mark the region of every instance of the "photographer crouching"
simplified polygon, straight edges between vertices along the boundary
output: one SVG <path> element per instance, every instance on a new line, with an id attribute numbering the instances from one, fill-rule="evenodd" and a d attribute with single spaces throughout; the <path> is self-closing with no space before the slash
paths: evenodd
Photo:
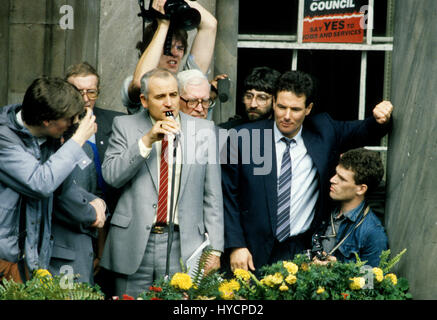
<path id="1" fill-rule="evenodd" d="M 375 267 L 379 265 L 381 252 L 387 249 L 388 245 L 387 236 L 379 218 L 372 212 L 365 199 L 367 194 L 377 187 L 383 176 L 384 172 L 382 161 L 378 153 L 362 148 L 347 151 L 342 155 L 336 169 L 336 174 L 331 178 L 330 197 L 340 204 L 333 211 L 319 232 L 315 233 L 312 238 L 312 247 L 309 251 L 314 263 L 321 264 L 326 264 L 337 261 L 346 262 L 355 260 L 355 253 L 370 266 Z"/>

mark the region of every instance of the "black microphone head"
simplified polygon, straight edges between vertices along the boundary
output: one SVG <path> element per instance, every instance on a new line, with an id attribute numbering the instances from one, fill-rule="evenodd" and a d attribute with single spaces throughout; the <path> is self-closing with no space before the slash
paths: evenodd
<path id="1" fill-rule="evenodd" d="M 166 111 L 165 114 L 166 117 L 170 117 L 174 118 L 173 112 L 171 111 Z"/>

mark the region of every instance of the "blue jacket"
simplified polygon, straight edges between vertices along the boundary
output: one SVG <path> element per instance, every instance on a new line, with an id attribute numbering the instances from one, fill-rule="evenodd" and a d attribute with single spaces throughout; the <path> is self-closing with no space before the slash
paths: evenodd
<path id="1" fill-rule="evenodd" d="M 340 225 L 336 239 L 337 243 L 352 230 L 352 232 L 340 247 L 334 253 L 338 260 L 344 262 L 355 261 L 355 256 L 354 252 L 356 252 L 362 261 L 367 261 L 367 264 L 373 267 L 378 267 L 380 260 L 380 256 L 383 250 L 387 250 L 388 246 L 388 242 L 386 234 L 381 222 L 370 209 L 368 213 L 361 224 L 354 230 L 353 229 L 356 223 L 357 223 L 361 220 L 360 213 L 365 203 L 363 201 L 358 207 L 344 214 L 345 219 Z"/>
<path id="2" fill-rule="evenodd" d="M 68 176 L 76 165 L 84 167 L 89 164 L 90 160 L 79 145 L 71 139 L 59 147 L 59 141 L 48 138 L 41 149 L 36 138 L 25 128 L 18 124 L 15 116 L 21 108 L 19 104 L 2 107 L 0 113 L 0 258 L 12 262 L 17 262 L 23 255 L 19 247 L 19 236 L 24 237 L 24 258 L 30 271 L 40 268 L 47 268 L 51 254 L 53 240 L 51 234 L 51 218 L 53 207 L 54 192 Z M 91 206 L 87 204 L 90 198 L 84 196 L 78 197 L 74 185 L 73 188 L 68 188 L 59 195 L 59 205 L 67 212 L 78 208 L 72 204 L 86 205 L 89 210 Z M 84 212 L 83 221 L 92 224 L 96 218 L 94 210 Z M 20 221 L 20 212 L 25 214 L 25 231 L 19 229 Z M 64 219 L 69 220 L 68 213 Z"/>

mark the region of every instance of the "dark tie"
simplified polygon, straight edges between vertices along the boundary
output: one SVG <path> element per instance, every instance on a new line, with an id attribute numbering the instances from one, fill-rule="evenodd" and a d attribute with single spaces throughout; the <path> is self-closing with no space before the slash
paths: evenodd
<path id="1" fill-rule="evenodd" d="M 161 152 L 160 175 L 159 188 L 159 192 L 158 197 L 159 195 L 156 224 L 162 223 L 167 224 L 167 209 L 168 187 L 168 158 L 167 154 L 168 150 L 168 139 L 163 139 L 162 142 Z"/>
<path id="2" fill-rule="evenodd" d="M 279 242 L 281 242 L 288 238 L 290 234 L 290 210 L 291 188 L 291 183 L 292 171 L 290 153 L 290 144 L 295 143 L 295 139 L 289 139 L 284 137 L 280 140 L 286 143 L 286 148 L 283 153 L 280 174 L 278 181 L 278 200 L 277 223 L 276 235 Z"/>

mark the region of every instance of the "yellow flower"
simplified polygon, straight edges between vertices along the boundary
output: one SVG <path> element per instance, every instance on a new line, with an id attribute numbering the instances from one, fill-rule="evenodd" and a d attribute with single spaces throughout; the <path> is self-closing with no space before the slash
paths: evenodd
<path id="1" fill-rule="evenodd" d="M 288 262 L 284 261 L 283 264 L 284 268 L 291 274 L 293 275 L 297 273 L 298 271 L 298 266 L 292 262 Z"/>
<path id="2" fill-rule="evenodd" d="M 273 286 L 278 285 L 282 284 L 283 280 L 284 280 L 282 274 L 280 273 L 276 273 L 273 275 L 267 275 L 267 276 L 263 278 L 262 283 L 267 285 L 271 287 L 275 287 Z"/>
<path id="3" fill-rule="evenodd" d="M 323 287 L 321 287 L 319 286 L 316 292 L 318 294 L 323 294 L 321 293 L 325 292 L 325 288 Z"/>
<path id="4" fill-rule="evenodd" d="M 359 290 L 363 288 L 365 284 L 365 279 L 362 277 L 354 277 L 349 279 L 353 282 L 350 283 L 350 289 L 355 290 Z"/>
<path id="5" fill-rule="evenodd" d="M 292 284 L 296 283 L 297 279 L 295 275 L 291 275 L 287 276 L 285 280 L 288 284 Z"/>
<path id="6" fill-rule="evenodd" d="M 193 284 L 191 278 L 188 274 L 184 273 L 176 273 L 172 278 L 170 283 L 173 287 L 178 288 L 182 290 L 189 290 L 192 286 Z"/>
<path id="7" fill-rule="evenodd" d="M 284 284 L 286 283 L 282 283 L 282 284 L 279 288 L 280 291 L 287 291 L 289 289 L 287 285 Z"/>
<path id="8" fill-rule="evenodd" d="M 234 275 L 239 279 L 244 281 L 248 281 L 250 278 L 251 277 L 249 272 L 247 270 L 241 269 L 235 269 L 234 271 Z"/>
<path id="9" fill-rule="evenodd" d="M 310 267 L 309 267 L 308 263 L 302 263 L 300 267 L 301 267 L 302 271 L 308 271 Z"/>
<path id="10" fill-rule="evenodd" d="M 46 269 L 39 269 L 35 271 L 34 276 L 40 278 L 52 278 L 52 276 L 50 272 Z"/>
<path id="11" fill-rule="evenodd" d="M 388 273 L 385 277 L 386 279 L 390 279 L 394 286 L 395 285 L 397 284 L 397 276 L 395 274 L 391 273 L 389 275 Z"/>
<path id="12" fill-rule="evenodd" d="M 382 269 L 375 267 L 373 268 L 373 272 L 377 281 L 380 282 L 382 282 L 384 277 L 383 274 L 383 273 Z"/>
<path id="13" fill-rule="evenodd" d="M 232 299 L 234 296 L 234 291 L 238 291 L 240 288 L 240 284 L 234 279 L 233 279 L 229 281 L 223 281 L 220 285 L 218 290 L 220 291 L 222 298 L 226 299 L 227 300 Z"/>

